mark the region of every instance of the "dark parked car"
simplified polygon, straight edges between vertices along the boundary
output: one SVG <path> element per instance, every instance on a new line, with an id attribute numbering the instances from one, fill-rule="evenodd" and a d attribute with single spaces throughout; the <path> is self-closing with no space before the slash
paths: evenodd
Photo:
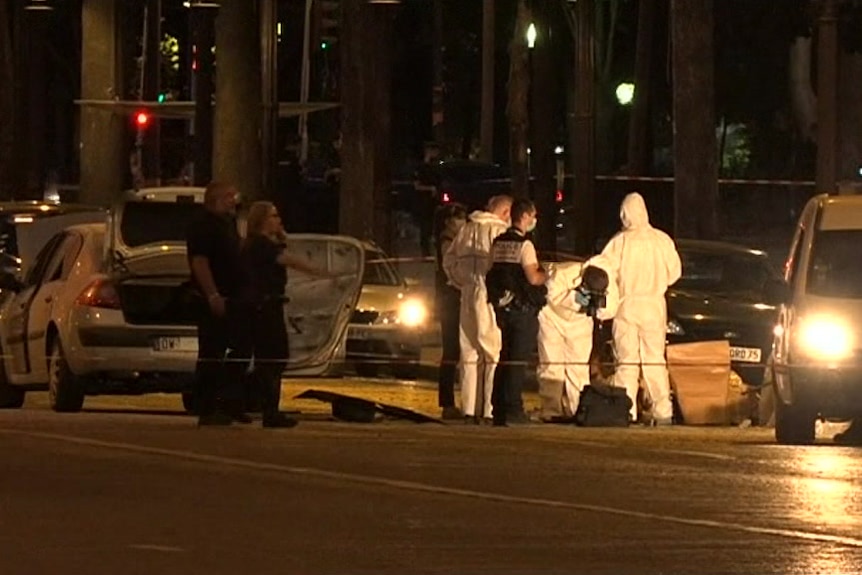
<path id="1" fill-rule="evenodd" d="M 748 385 L 761 385 L 763 377 L 763 366 L 770 353 L 777 316 L 777 302 L 770 301 L 774 286 L 781 282 L 781 277 L 771 265 L 765 252 L 730 243 L 689 240 L 676 240 L 682 261 L 682 277 L 672 286 L 667 295 L 668 309 L 667 339 L 669 344 L 696 341 L 729 340 L 732 367 Z"/>

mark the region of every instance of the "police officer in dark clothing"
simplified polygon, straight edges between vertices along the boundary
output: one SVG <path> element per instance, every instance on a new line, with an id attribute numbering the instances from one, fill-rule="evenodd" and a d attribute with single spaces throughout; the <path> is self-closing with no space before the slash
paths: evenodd
<path id="1" fill-rule="evenodd" d="M 289 256 L 285 251 L 286 236 L 279 213 L 272 202 L 260 201 L 250 207 L 247 219 L 247 235 L 242 248 L 242 258 L 248 280 L 243 299 L 248 304 L 248 315 L 247 324 L 250 328 L 253 345 L 254 370 L 252 376 L 260 392 L 264 427 L 293 427 L 298 422 L 279 411 L 281 388 L 281 378 L 289 356 L 289 345 L 284 313 L 286 301 L 287 267 L 293 267 L 315 275 L 324 275 L 305 263 Z"/>
<path id="2" fill-rule="evenodd" d="M 465 206 L 454 203 L 439 207 L 435 216 L 434 229 L 436 262 L 435 287 L 435 305 L 436 313 L 441 325 L 441 336 L 442 354 L 438 374 L 438 404 L 442 411 L 441 417 L 445 420 L 461 420 L 464 414 L 455 406 L 454 387 L 458 363 L 460 359 L 460 290 L 450 284 L 442 264 L 443 256 L 460 229 L 467 222 L 467 212 Z"/>
<path id="3" fill-rule="evenodd" d="M 212 181 L 206 188 L 204 198 L 204 211 L 191 223 L 187 238 L 187 250 L 192 284 L 201 299 L 201 307 L 198 324 L 198 358 L 193 392 L 200 425 L 229 425 L 234 421 L 249 423 L 252 419 L 242 411 L 242 382 L 250 351 L 245 331 L 239 328 L 242 324 L 242 312 L 239 300 L 244 281 L 240 255 L 240 240 L 235 220 L 238 192 L 233 185 Z"/>
<path id="4" fill-rule="evenodd" d="M 538 313 L 545 302 L 547 291 L 545 287 L 546 273 L 540 268 L 534 244 L 526 235 L 535 229 L 537 221 L 535 205 L 530 200 L 520 199 L 514 202 L 511 209 L 512 227 L 495 239 L 492 248 L 492 266 L 486 277 L 486 283 L 489 301 L 495 309 L 496 320 L 502 334 L 502 345 L 499 363 L 495 373 L 492 399 L 493 413 L 493 426 L 505 426 L 509 423 L 526 423 L 530 421 L 523 408 L 522 391 L 530 354 L 536 343 L 538 331 Z"/>

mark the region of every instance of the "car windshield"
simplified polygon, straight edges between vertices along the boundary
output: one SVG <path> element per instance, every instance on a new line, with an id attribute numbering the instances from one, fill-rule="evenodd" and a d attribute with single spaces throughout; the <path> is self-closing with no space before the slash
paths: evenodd
<path id="1" fill-rule="evenodd" d="M 123 242 L 129 247 L 133 247 L 162 242 L 185 242 L 188 226 L 193 217 L 203 208 L 201 204 L 181 202 L 143 202 L 130 202 L 124 205 L 120 227 Z"/>
<path id="2" fill-rule="evenodd" d="M 728 295 L 760 295 L 768 279 L 773 276 L 767 260 L 764 256 L 744 253 L 721 253 L 680 250 L 682 264 L 682 276 L 673 287 L 677 289 L 702 291 Z"/>
<path id="3" fill-rule="evenodd" d="M 823 231 L 816 235 L 813 244 L 807 282 L 807 293 L 823 297 L 850 298 L 862 298 L 862 266 L 860 266 L 859 245 L 862 240 L 862 230 L 833 230 Z"/>
<path id="4" fill-rule="evenodd" d="M 367 285 L 386 286 L 400 286 L 404 284 L 399 274 L 391 263 L 382 252 L 371 250 L 365 250 L 365 262 L 363 278 L 363 284 Z"/>

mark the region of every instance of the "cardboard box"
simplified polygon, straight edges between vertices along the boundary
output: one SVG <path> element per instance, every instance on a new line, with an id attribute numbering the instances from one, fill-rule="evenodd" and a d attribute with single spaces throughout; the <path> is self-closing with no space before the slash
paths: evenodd
<path id="1" fill-rule="evenodd" d="M 680 408 L 684 425 L 728 425 L 740 423 L 744 413 L 745 391 L 744 385 L 739 377 L 731 378 L 729 342 L 725 340 L 668 345 L 666 351 L 671 385 Z"/>

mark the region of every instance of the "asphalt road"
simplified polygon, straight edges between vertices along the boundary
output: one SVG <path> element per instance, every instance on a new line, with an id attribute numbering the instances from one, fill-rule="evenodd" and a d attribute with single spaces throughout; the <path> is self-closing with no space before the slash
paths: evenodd
<path id="1" fill-rule="evenodd" d="M 264 430 L 258 425 L 198 429 L 193 419 L 180 413 L 175 398 L 90 399 L 83 414 L 56 414 L 46 410 L 42 396 L 34 393 L 23 410 L 0 412 L 0 574 L 320 574 L 737 573 L 862 573 L 862 450 L 825 444 L 804 448 L 775 446 L 769 429 L 689 428 L 602 430 L 536 424 L 504 429 L 466 425 L 411 424 L 400 420 L 358 425 L 325 420 L 322 407 L 291 430 Z"/>

